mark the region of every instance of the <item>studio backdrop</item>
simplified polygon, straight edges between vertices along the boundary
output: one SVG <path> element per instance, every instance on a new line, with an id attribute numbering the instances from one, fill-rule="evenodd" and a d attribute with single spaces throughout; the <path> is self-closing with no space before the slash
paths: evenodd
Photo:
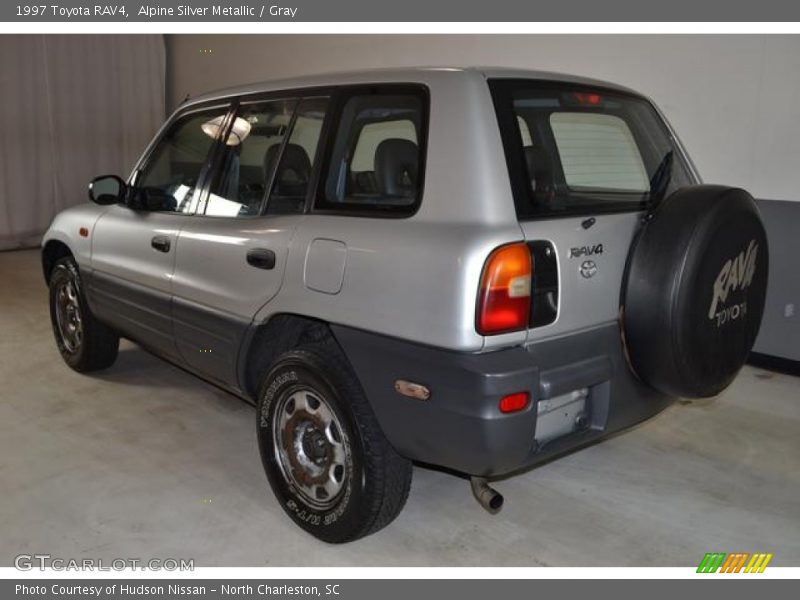
<path id="1" fill-rule="evenodd" d="M 110 173 L 126 176 L 136 159 L 163 121 L 165 109 L 165 53 L 163 37 L 159 35 L 103 36 L 73 35 L 0 35 L 0 250 L 36 246 L 55 214 L 64 208 L 87 201 L 87 183 L 96 175 Z"/>

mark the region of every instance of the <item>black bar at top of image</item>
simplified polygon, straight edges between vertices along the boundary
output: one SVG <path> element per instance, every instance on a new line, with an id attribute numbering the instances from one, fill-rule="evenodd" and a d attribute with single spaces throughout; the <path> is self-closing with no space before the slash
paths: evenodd
<path id="1" fill-rule="evenodd" d="M 80 0 L 6 0 L 0 4 L 0 22 L 209 22 L 213 21 L 250 22 L 553 22 L 781 22 L 800 21 L 800 3 L 787 0 L 671 0 L 667 2 L 649 2 L 641 0 L 451 0 L 405 0 L 386 2 L 370 0 L 162 0 L 148 3 L 125 0 L 109 0 L 105 3 Z"/>

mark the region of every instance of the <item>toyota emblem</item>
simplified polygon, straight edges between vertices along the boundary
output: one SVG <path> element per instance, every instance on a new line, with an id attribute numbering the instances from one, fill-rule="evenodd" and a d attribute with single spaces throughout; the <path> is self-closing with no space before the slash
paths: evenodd
<path id="1" fill-rule="evenodd" d="M 597 271 L 597 267 L 594 261 L 590 260 L 586 260 L 581 264 L 580 269 L 580 273 L 583 277 L 587 279 L 593 277 Z"/>

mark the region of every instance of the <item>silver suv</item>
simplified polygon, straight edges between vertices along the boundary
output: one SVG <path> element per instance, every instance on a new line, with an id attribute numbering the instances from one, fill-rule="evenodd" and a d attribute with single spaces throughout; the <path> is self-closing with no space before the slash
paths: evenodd
<path id="1" fill-rule="evenodd" d="M 414 460 L 469 475 L 476 498 L 490 511 L 498 511 L 503 500 L 487 481 L 535 465 L 661 412 L 676 397 L 711 396 L 728 386 L 746 359 L 759 327 L 766 289 L 767 244 L 755 202 L 744 190 L 703 184 L 671 128 L 649 99 L 617 85 L 568 76 L 526 71 L 451 68 L 373 71 L 253 85 L 204 95 L 183 104 L 160 131 L 125 181 L 115 176 L 97 177 L 90 186 L 91 203 L 59 213 L 44 239 L 42 257 L 57 348 L 69 366 L 82 373 L 111 366 L 121 336 L 257 405 L 257 433 L 265 471 L 280 504 L 300 527 L 327 542 L 346 542 L 374 532 L 391 522 L 407 502 Z"/>

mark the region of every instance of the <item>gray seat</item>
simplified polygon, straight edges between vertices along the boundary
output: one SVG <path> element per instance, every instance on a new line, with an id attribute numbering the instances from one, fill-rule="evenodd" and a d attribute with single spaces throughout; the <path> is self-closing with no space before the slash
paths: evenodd
<path id="1" fill-rule="evenodd" d="M 296 212 L 302 210 L 311 176 L 312 166 L 308 155 L 302 146 L 290 143 L 285 146 L 275 177 L 268 205 L 268 214 Z M 270 175 L 279 155 L 280 144 L 275 144 L 269 148 L 265 154 L 264 163 L 265 178 Z"/>
<path id="2" fill-rule="evenodd" d="M 389 138 L 379 143 L 375 155 L 375 174 L 380 195 L 389 198 L 398 198 L 405 199 L 414 198 L 417 193 L 419 152 L 417 144 L 409 140 L 398 138 Z"/>
<path id="3" fill-rule="evenodd" d="M 280 165 L 276 174 L 273 192 L 280 195 L 305 195 L 308 183 L 310 179 L 312 167 L 311 162 L 304 148 L 297 144 L 289 144 L 285 146 Z M 269 176 L 279 153 L 280 145 L 276 144 L 269 148 L 265 154 L 264 165 L 265 177 Z"/>

